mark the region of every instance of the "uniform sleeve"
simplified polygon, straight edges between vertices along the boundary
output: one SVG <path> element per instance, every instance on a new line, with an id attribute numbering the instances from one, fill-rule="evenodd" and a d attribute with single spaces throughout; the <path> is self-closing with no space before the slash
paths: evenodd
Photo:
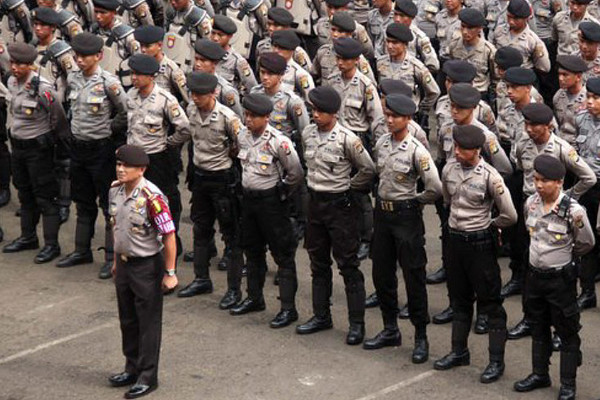
<path id="1" fill-rule="evenodd" d="M 279 145 L 277 151 L 278 157 L 285 170 L 286 175 L 284 181 L 286 185 L 294 187 L 301 183 L 304 178 L 304 172 L 300 162 L 298 154 L 290 140 L 282 134 L 279 138 Z"/>
<path id="2" fill-rule="evenodd" d="M 127 131 L 127 96 L 120 82 L 116 79 L 107 81 L 106 93 L 116 113 L 111 123 L 111 130 L 113 134 L 119 134 Z"/>
<path id="3" fill-rule="evenodd" d="M 177 101 L 171 95 L 171 99 L 166 101 L 165 106 L 166 107 L 165 111 L 167 119 L 174 128 L 174 135 L 185 138 L 191 136 L 190 128 L 190 124 L 187 115 Z"/>
<path id="4" fill-rule="evenodd" d="M 288 103 L 289 110 L 287 115 L 291 115 L 295 129 L 297 133 L 298 137 L 309 124 L 310 122 L 309 116 L 304 101 L 297 96 Z"/>
<path id="5" fill-rule="evenodd" d="M 451 196 L 449 192 L 448 193 L 447 180 L 450 169 L 452 165 L 450 162 L 443 167 L 441 176 L 442 186 L 442 192 L 443 202 L 445 207 L 449 207 L 451 203 Z"/>
<path id="6" fill-rule="evenodd" d="M 596 184 L 597 179 L 595 174 L 586 162 L 580 157 L 575 149 L 571 145 L 567 145 L 562 149 L 563 153 L 562 158 L 566 165 L 567 170 L 576 175 L 578 179 L 577 183 L 568 191 L 573 198 L 578 199 L 589 189 Z"/>
<path id="7" fill-rule="evenodd" d="M 152 16 L 150 12 L 149 6 L 147 2 L 142 2 L 133 10 L 136 18 L 141 25 L 154 25 L 154 22 Z"/>
<path id="8" fill-rule="evenodd" d="M 69 140 L 71 135 L 70 126 L 63 107 L 57 98 L 56 92 L 50 88 L 40 89 L 40 100 L 45 108 L 48 110 L 49 123 L 55 135 L 63 141 Z"/>
<path id="9" fill-rule="evenodd" d="M 303 68 L 307 71 L 311 71 L 312 69 L 313 64 L 310 58 L 307 53 L 302 47 L 298 46 L 295 51 L 293 57 L 294 61 L 295 61 Z"/>
<path id="10" fill-rule="evenodd" d="M 133 34 L 129 34 L 125 39 L 125 45 L 126 49 L 130 56 L 134 54 L 140 53 L 141 50 L 139 42 L 138 43 L 135 39 Z"/>
<path id="11" fill-rule="evenodd" d="M 175 227 L 168 204 L 163 195 L 151 193 L 145 187 L 144 190 L 147 193 L 147 208 L 151 223 L 156 230 L 162 235 L 166 235 L 175 232 Z"/>
<path id="12" fill-rule="evenodd" d="M 481 115 L 481 122 L 493 133 L 498 137 L 498 129 L 495 116 L 491 108 L 487 103 L 482 102 L 480 103 Z M 486 105 L 483 108 L 481 105 L 482 103 Z"/>
<path id="13" fill-rule="evenodd" d="M 440 68 L 440 63 L 437 57 L 437 55 L 431 44 L 430 38 L 426 35 L 418 34 L 416 41 L 417 52 L 424 63 L 431 73 L 436 73 Z"/>
<path id="14" fill-rule="evenodd" d="M 571 220 L 574 242 L 573 252 L 575 256 L 582 256 L 592 250 L 595 244 L 595 238 L 593 230 L 584 208 L 578 205 L 576 206 L 571 205 Z"/>
<path id="15" fill-rule="evenodd" d="M 431 204 L 442 195 L 442 184 L 436 167 L 432 160 L 431 156 L 425 149 L 418 149 L 415 159 L 416 163 L 415 166 L 424 185 L 424 190 L 417 194 L 416 198 L 420 203 Z"/>
<path id="16" fill-rule="evenodd" d="M 322 73 L 320 52 L 320 48 L 313 60 L 311 69 L 310 70 L 311 75 L 313 76 L 315 80 L 320 81 L 322 77 Z"/>
<path id="17" fill-rule="evenodd" d="M 423 111 L 427 111 L 434 106 L 436 101 L 440 95 L 441 91 L 435 80 L 428 69 L 424 66 L 418 66 L 416 69 L 416 78 L 423 90 L 425 95 L 421 103 L 419 108 Z"/>
<path id="18" fill-rule="evenodd" d="M 208 38 L 210 35 L 212 31 L 212 23 L 210 18 L 206 17 L 200 23 L 197 27 L 197 31 L 198 37 L 204 38 Z"/>
<path id="19" fill-rule="evenodd" d="M 548 51 L 545 45 L 539 37 L 535 36 L 535 47 L 532 56 L 533 63 L 535 68 L 543 72 L 550 72 L 551 65 Z"/>
<path id="20" fill-rule="evenodd" d="M 387 129 L 381 101 L 378 93 L 373 83 L 369 82 L 365 88 L 365 100 L 367 117 L 369 121 L 371 135 L 376 138 L 378 138 L 387 133 Z"/>
<path id="21" fill-rule="evenodd" d="M 310 74 L 302 69 L 301 73 L 296 72 L 296 87 L 299 93 L 301 93 L 302 97 L 305 101 L 308 101 L 308 94 L 311 90 L 315 88 L 314 80 Z"/>
<path id="22" fill-rule="evenodd" d="M 354 33 L 355 39 L 359 41 L 363 47 L 363 52 L 364 56 L 368 59 L 374 59 L 374 48 L 373 43 L 366 30 L 367 29 L 361 28 L 363 29 L 357 28 Z"/>
<path id="23" fill-rule="evenodd" d="M 351 188 L 359 191 L 368 190 L 372 183 L 376 172 L 374 163 L 367 151 L 366 151 L 360 138 L 354 135 L 348 135 L 344 140 L 344 144 L 346 148 L 346 154 L 357 172 L 351 179 Z"/>
<path id="24" fill-rule="evenodd" d="M 171 76 L 171 85 L 176 94 L 182 101 L 185 105 L 189 104 L 189 97 L 185 74 L 182 69 L 177 66 L 178 65 L 173 65 L 173 68 Z"/>
<path id="25" fill-rule="evenodd" d="M 484 145 L 484 150 L 489 154 L 492 166 L 503 176 L 506 177 L 510 176 L 513 172 L 512 166 L 509 159 L 504 150 L 493 135 L 489 135 Z"/>
<path id="26" fill-rule="evenodd" d="M 243 117 L 243 110 L 241 104 L 239 95 L 235 89 L 231 87 L 223 87 L 221 94 L 221 103 L 229 108 L 237 114 L 240 118 Z"/>
<path id="27" fill-rule="evenodd" d="M 242 85 L 244 90 L 244 94 L 249 94 L 251 89 L 258 84 L 255 75 L 246 59 L 239 57 L 236 61 L 236 72 Z"/>
<path id="28" fill-rule="evenodd" d="M 374 74 L 370 64 L 367 59 L 362 56 L 360 56 L 358 62 L 358 67 L 361 72 L 370 79 L 370 80 L 373 84 L 373 85 L 377 86 L 377 81 Z"/>
<path id="29" fill-rule="evenodd" d="M 492 221 L 493 225 L 499 228 L 505 228 L 515 224 L 517 221 L 517 212 L 513 203 L 510 192 L 504 182 L 503 178 L 498 174 L 491 173 L 489 177 L 488 182 L 488 190 L 498 210 L 498 214 Z"/>

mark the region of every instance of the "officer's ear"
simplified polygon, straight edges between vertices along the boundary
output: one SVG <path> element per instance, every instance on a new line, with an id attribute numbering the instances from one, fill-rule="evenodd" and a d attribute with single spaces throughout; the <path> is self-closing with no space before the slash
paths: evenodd
<path id="1" fill-rule="evenodd" d="M 103 58 L 104 53 L 102 49 L 100 52 L 95 55 L 96 59 L 98 62 L 102 60 Z"/>

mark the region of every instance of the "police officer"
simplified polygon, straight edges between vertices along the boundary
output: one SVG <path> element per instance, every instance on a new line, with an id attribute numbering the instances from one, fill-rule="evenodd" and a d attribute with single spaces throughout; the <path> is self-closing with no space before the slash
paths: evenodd
<path id="1" fill-rule="evenodd" d="M 2 3 L 4 15 L 9 19 L 9 32 L 2 32 L 2 37 L 0 41 L 2 47 L 6 52 L 6 46 L 5 41 L 19 41 L 30 42 L 33 38 L 33 32 L 30 11 L 27 3 L 23 0 L 4 0 Z"/>
<path id="2" fill-rule="evenodd" d="M 282 30 L 273 32 L 272 37 L 273 50 L 286 59 L 287 63 L 287 68 L 282 80 L 284 87 L 293 91 L 300 96 L 303 100 L 308 101 L 308 94 L 315 86 L 314 81 L 309 72 L 301 67 L 297 62 L 292 59 L 297 47 L 300 45 L 300 40 L 297 34 L 291 30 Z"/>
<path id="3" fill-rule="evenodd" d="M 591 16 L 587 10 L 588 5 L 591 0 L 569 0 L 569 9 L 558 12 L 552 21 L 552 41 L 557 42 L 558 50 L 558 55 L 571 55 L 577 50 L 578 44 L 578 27 L 581 22 L 593 22 L 598 23 L 597 19 Z"/>
<path id="4" fill-rule="evenodd" d="M 169 290 L 177 286 L 176 268 L 176 250 L 175 227 L 166 198 L 158 187 L 144 177 L 144 173 L 151 160 L 139 146 L 123 145 L 116 152 L 117 165 L 116 170 L 118 184 L 109 190 L 109 210 L 114 239 L 116 256 L 111 271 L 115 281 L 120 324 L 122 335 L 122 348 L 126 361 L 124 371 L 109 378 L 109 383 L 114 387 L 132 386 L 125 394 L 126 399 L 137 398 L 148 394 L 158 387 L 158 366 L 161 338 L 162 322 L 163 290 Z"/>
<path id="5" fill-rule="evenodd" d="M 443 67 L 444 62 L 449 58 L 449 45 L 452 39 L 460 36 L 460 21 L 458 17 L 459 12 L 463 9 L 463 5 L 461 0 L 445 0 L 443 3 L 445 7 L 440 10 L 435 16 L 435 27 L 436 37 L 439 47 L 439 51 L 440 65 Z M 439 77 L 443 79 L 443 74 Z"/>
<path id="6" fill-rule="evenodd" d="M 270 115 L 273 110 L 273 103 L 267 96 L 260 94 L 250 94 L 244 98 L 245 118 L 246 128 L 241 131 L 238 138 L 239 150 L 238 157 L 241 163 L 243 196 L 242 213 L 242 241 L 248 265 L 248 297 L 229 311 L 233 315 L 241 315 L 253 311 L 260 311 L 265 309 L 263 290 L 267 268 L 266 257 L 267 244 L 278 267 L 279 287 L 279 298 L 281 302 L 281 310 L 269 324 L 273 329 L 287 326 L 298 319 L 295 303 L 295 295 L 297 288 L 295 253 L 297 245 L 288 213 L 287 196 L 303 181 L 304 173 L 297 154 L 288 138 L 269 124 Z"/>
<path id="7" fill-rule="evenodd" d="M 6 143 L 8 139 L 8 129 L 7 125 L 8 109 L 8 100 L 9 94 L 8 90 L 4 84 L 0 83 L 0 207 L 2 207 L 9 203 L 11 197 L 10 186 L 10 179 L 11 175 L 10 170 L 10 152 Z"/>
<path id="8" fill-rule="evenodd" d="M 58 37 L 67 41 L 71 41 L 76 35 L 83 32 L 83 27 L 81 22 L 75 14 L 63 8 L 62 3 L 58 4 L 56 0 L 37 0 L 38 7 L 45 7 L 50 8 L 57 12 L 58 19 L 56 24 L 59 28 Z"/>
<path id="9" fill-rule="evenodd" d="M 412 363 L 422 363 L 427 361 L 429 346 L 426 333 L 426 326 L 429 321 L 425 273 L 427 261 L 424 235 L 425 231 L 422 214 L 422 205 L 432 202 L 441 195 L 441 184 L 438 173 L 429 153 L 420 142 L 409 133 L 409 123 L 416 110 L 416 106 L 410 97 L 396 94 L 386 96 L 386 114 L 389 133 L 380 138 L 375 146 L 374 153 L 379 179 L 378 192 L 374 217 L 374 229 L 372 250 L 373 264 L 373 278 L 383 318 L 384 329 L 373 338 L 365 341 L 363 349 L 376 349 L 386 346 L 397 346 L 401 344 L 401 337 L 397 321 L 398 304 L 396 271 L 398 262 L 403 272 L 408 301 L 408 309 L 411 321 L 415 328 L 415 346 L 412 356 Z M 417 193 L 417 182 L 420 178 L 424 185 L 423 190 Z"/>
<path id="10" fill-rule="evenodd" d="M 115 144 L 124 139 L 123 133 L 127 128 L 126 94 L 117 78 L 99 66 L 104 41 L 99 36 L 85 32 L 74 38 L 72 43 L 80 69 L 68 76 L 68 97 L 71 119 L 71 191 L 77 210 L 77 221 L 75 231 L 75 250 L 57 263 L 57 267 L 68 267 L 92 262 L 91 240 L 94 234 L 94 228 L 99 205 L 105 217 L 105 262 L 99 273 L 101 279 L 111 278 L 110 269 L 113 263 L 113 239 L 109 222 L 108 203 L 108 194 L 111 182 L 114 180 Z"/>
<path id="11" fill-rule="evenodd" d="M 385 53 L 386 30 L 389 25 L 394 22 L 394 4 L 392 0 L 375 0 L 371 2 L 373 8 L 367 13 L 366 29 L 373 43 L 375 58 Z"/>
<path id="12" fill-rule="evenodd" d="M 350 191 L 355 190 L 365 192 L 370 190 L 375 171 L 374 165 L 360 138 L 337 122 L 336 114 L 340 109 L 342 101 L 340 95 L 331 87 L 324 86 L 313 89 L 309 95 L 315 123 L 308 126 L 302 134 L 304 154 L 308 169 L 307 180 L 309 191 L 308 221 L 305 243 L 311 262 L 312 282 L 313 316 L 305 323 L 296 327 L 297 334 L 308 334 L 331 328 L 330 300 L 332 289 L 331 251 L 344 280 L 348 309 L 348 316 L 350 325 L 346 343 L 352 345 L 360 344 L 364 338 L 364 306 L 365 298 L 364 279 L 357 256 L 359 240 L 356 210 Z M 357 171 L 351 178 L 350 174 L 353 168 Z"/>
<path id="13" fill-rule="evenodd" d="M 133 73 L 132 77 L 134 87 L 128 94 L 127 104 L 128 120 L 128 128 L 127 143 L 141 147 L 147 153 L 151 163 L 145 172 L 145 176 L 156 184 L 164 193 L 169 200 L 170 207 L 175 225 L 178 231 L 182 208 L 180 195 L 178 187 L 178 176 L 177 171 L 171 160 L 171 156 L 167 148 L 167 135 L 170 126 L 175 132 L 182 131 L 186 134 L 189 129 L 189 120 L 175 97 L 154 82 L 154 76 L 159 72 L 160 66 L 156 58 L 142 54 L 136 54 L 129 59 L 129 65 Z M 178 255 L 181 251 L 181 243 L 177 237 L 178 249 Z"/>
<path id="14" fill-rule="evenodd" d="M 579 26 L 579 45 L 578 49 L 574 54 L 579 56 L 586 62 L 588 69 L 583 74 L 583 81 L 585 82 L 592 77 L 600 77 L 600 53 L 598 50 L 600 42 L 600 24 L 592 22 L 582 22 Z"/>
<path id="15" fill-rule="evenodd" d="M 122 7 L 121 12 L 126 14 L 123 18 L 127 21 L 129 25 L 135 28 L 142 26 L 163 26 L 164 24 L 165 2 L 158 0 L 124 0 L 122 3 Z"/>
<path id="16" fill-rule="evenodd" d="M 449 162 L 442 171 L 443 193 L 445 206 L 449 207 L 447 264 L 450 295 L 455 315 L 452 326 L 452 352 L 433 363 L 436 370 L 445 370 L 455 367 L 470 364 L 470 355 L 467 343 L 473 315 L 473 301 L 476 296 L 481 312 L 489 316 L 489 362 L 480 377 L 481 383 L 490 383 L 499 379 L 504 371 L 504 353 L 506 338 L 506 313 L 502 305 L 500 272 L 495 253 L 496 230 L 512 225 L 517 221 L 517 214 L 509 193 L 501 175 L 481 157 L 481 150 L 486 140 L 481 129 L 473 125 L 464 125 L 453 128 L 453 134 L 456 160 Z M 497 207 L 498 215 L 494 218 L 490 217 L 493 206 Z"/>
<path id="17" fill-rule="evenodd" d="M 257 85 L 256 78 L 247 60 L 243 57 L 231 46 L 230 42 L 237 31 L 237 27 L 233 21 L 229 17 L 218 14 L 213 18 L 213 28 L 210 36 L 213 41 L 217 43 L 224 49 L 226 53 L 217 66 L 217 73 L 224 78 L 237 89 L 239 93 L 243 95 L 248 94 L 253 87 Z"/>
<path id="18" fill-rule="evenodd" d="M 34 263 L 47 263 L 60 255 L 60 247 L 58 243 L 58 234 L 60 222 L 58 205 L 56 201 L 59 193 L 58 183 L 54 171 L 55 146 L 64 146 L 70 134 L 68 122 L 61 104 L 57 101 L 55 91 L 47 80 L 38 76 L 33 72 L 32 67 L 37 57 L 37 51 L 33 46 L 22 43 L 15 43 L 8 47 L 11 63 L 12 74 L 7 83 L 10 96 L 9 109 L 12 117 L 11 136 L 12 157 L 11 164 L 14 185 L 18 191 L 21 210 L 20 218 L 21 224 L 21 236 L 3 248 L 4 254 L 39 248 L 36 226 L 41 213 L 45 245 L 35 258 Z"/>
<path id="19" fill-rule="evenodd" d="M 212 74 L 195 71 L 188 76 L 188 85 L 193 103 L 188 104 L 187 113 L 190 120 L 190 131 L 176 131 L 168 140 L 170 145 L 180 145 L 191 138 L 194 147 L 193 156 L 193 169 L 191 218 L 194 224 L 193 230 L 194 244 L 194 267 L 195 279 L 178 293 L 178 297 L 188 297 L 212 292 L 213 288 L 209 273 L 209 267 L 211 254 L 210 243 L 214 235 L 214 224 L 217 219 L 226 244 L 231 250 L 231 256 L 227 267 L 228 289 L 218 305 L 222 309 L 229 309 L 241 300 L 240 282 L 243 259 L 240 241 L 239 212 L 237 187 L 239 183 L 233 158 L 237 156 L 237 136 L 241 127 L 240 119 L 232 110 L 217 101 L 218 79 Z"/>
<path id="20" fill-rule="evenodd" d="M 576 371 L 582 360 L 579 331 L 581 327 L 579 323 L 580 315 L 576 300 L 576 260 L 594 247 L 594 234 L 584 209 L 570 196 L 561 190 L 566 170 L 564 162 L 549 154 L 541 154 L 533 161 L 535 193 L 527 199 L 524 210 L 530 239 L 525 307 L 532 320 L 532 359 L 533 373 L 514 384 L 514 389 L 519 392 L 525 392 L 551 385 L 548 369 L 551 353 L 550 327 L 553 326 L 563 341 L 560 351 L 560 378 L 561 384 L 558 399 L 569 400 L 576 398 Z"/>
<path id="21" fill-rule="evenodd" d="M 576 135 L 575 118 L 578 113 L 585 110 L 586 104 L 586 89 L 582 77 L 583 72 L 587 70 L 587 65 L 579 56 L 569 55 L 561 55 L 557 57 L 559 84 L 560 88 L 554 96 L 553 101 L 554 110 L 558 124 L 558 133 L 561 138 L 566 140 L 570 145 L 575 145 Z"/>

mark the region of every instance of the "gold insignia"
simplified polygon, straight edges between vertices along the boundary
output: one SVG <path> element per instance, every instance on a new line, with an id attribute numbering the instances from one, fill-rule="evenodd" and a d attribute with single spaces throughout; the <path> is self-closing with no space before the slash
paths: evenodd
<path id="1" fill-rule="evenodd" d="M 249 66 L 247 65 L 242 69 L 244 76 L 248 77 L 249 75 L 250 77 L 251 72 Z"/>
<path id="2" fill-rule="evenodd" d="M 31 108 L 26 108 L 25 110 L 25 114 L 27 115 L 31 115 L 33 113 L 33 109 Z"/>
<path id="3" fill-rule="evenodd" d="M 95 106 L 92 106 L 91 110 L 93 113 L 97 113 L 99 111 L 99 107 L 97 105 L 93 105 Z"/>
<path id="4" fill-rule="evenodd" d="M 276 129 L 281 130 L 282 129 L 282 125 L 280 124 L 276 124 Z"/>
<path id="5" fill-rule="evenodd" d="M 555 237 L 556 240 L 560 240 L 562 239 L 562 235 L 560 234 L 556 234 Z"/>
<path id="6" fill-rule="evenodd" d="M 260 168 L 263 170 L 265 170 L 269 167 L 265 164 L 261 164 Z"/>
<path id="7" fill-rule="evenodd" d="M 543 45 L 537 45 L 535 49 L 535 53 L 538 58 L 540 58 L 544 56 L 544 49 Z"/>
<path id="8" fill-rule="evenodd" d="M 68 71 L 72 69 L 72 64 L 70 60 L 65 60 L 63 65 L 64 69 Z"/>
<path id="9" fill-rule="evenodd" d="M 569 159 L 573 162 L 577 162 L 579 160 L 579 156 L 575 149 L 571 149 L 568 154 Z"/>
<path id="10" fill-rule="evenodd" d="M 181 114 L 178 104 L 173 104 L 170 108 L 171 114 L 173 118 L 178 118 Z"/>
<path id="11" fill-rule="evenodd" d="M 427 74 L 426 79 L 425 77 L 425 81 L 427 84 L 431 83 L 432 79 L 432 78 L 431 74 Z"/>
<path id="12" fill-rule="evenodd" d="M 298 52 L 296 57 L 296 61 L 302 66 L 305 66 L 306 64 L 306 60 L 303 53 L 302 52 Z"/>
<path id="13" fill-rule="evenodd" d="M 371 87 L 367 88 L 365 94 L 368 101 L 372 101 L 374 98 L 373 91 Z"/>
<path id="14" fill-rule="evenodd" d="M 399 182 L 403 182 L 405 179 L 405 175 L 400 173 L 396 177 L 396 181 Z"/>
<path id="15" fill-rule="evenodd" d="M 136 209 L 141 209 L 146 206 L 147 199 L 146 198 L 142 196 L 142 197 L 137 198 L 135 204 Z"/>
<path id="16" fill-rule="evenodd" d="M 422 171 L 428 171 L 430 168 L 430 162 L 429 157 L 425 155 L 426 156 L 422 156 L 419 160 L 419 164 Z"/>
<path id="17" fill-rule="evenodd" d="M 355 149 L 359 154 L 363 152 L 364 151 L 364 147 L 362 142 L 360 138 L 357 138 L 353 145 Z"/>
<path id="18" fill-rule="evenodd" d="M 240 126 L 239 121 L 238 119 L 234 119 L 231 125 L 233 133 L 237 136 L 239 134 Z"/>
<path id="19" fill-rule="evenodd" d="M 302 76 L 301 78 L 300 76 L 300 86 L 305 89 L 309 87 L 309 85 L 308 78 L 306 76 Z"/>
<path id="20" fill-rule="evenodd" d="M 233 93 L 228 93 L 225 97 L 227 105 L 232 106 L 235 104 L 235 94 Z"/>
<path id="21" fill-rule="evenodd" d="M 489 142 L 489 147 L 491 154 L 495 154 L 498 153 L 499 149 L 497 143 L 495 139 L 491 139 L 490 144 Z"/>
<path id="22" fill-rule="evenodd" d="M 302 116 L 303 112 L 302 107 L 300 104 L 293 106 L 293 110 L 296 116 Z"/>
<path id="23" fill-rule="evenodd" d="M 368 63 L 364 62 L 360 62 L 361 72 L 362 70 L 363 74 L 368 74 Z"/>
<path id="24" fill-rule="evenodd" d="M 81 33 L 81 29 L 80 31 L 78 24 L 73 23 L 70 27 L 69 30 L 71 38 L 72 37 L 76 36 L 77 34 Z"/>
<path id="25" fill-rule="evenodd" d="M 156 214 L 158 214 L 162 212 L 162 208 L 160 203 L 156 197 L 153 201 L 152 199 L 152 206 Z"/>
<path id="26" fill-rule="evenodd" d="M 502 180 L 500 179 L 497 180 L 493 182 L 497 194 L 499 195 L 503 195 L 504 193 L 504 185 Z"/>
<path id="27" fill-rule="evenodd" d="M 581 215 L 577 215 L 574 217 L 574 221 L 577 228 L 581 229 L 585 228 L 584 227 L 583 215 L 579 214 Z"/>
<path id="28" fill-rule="evenodd" d="M 265 162 L 269 161 L 268 160 L 268 157 L 266 155 L 262 155 L 260 158 L 260 161 Z"/>
<path id="29" fill-rule="evenodd" d="M 426 45 L 423 47 L 423 51 L 426 55 L 427 54 L 431 53 L 431 47 L 430 45 Z"/>

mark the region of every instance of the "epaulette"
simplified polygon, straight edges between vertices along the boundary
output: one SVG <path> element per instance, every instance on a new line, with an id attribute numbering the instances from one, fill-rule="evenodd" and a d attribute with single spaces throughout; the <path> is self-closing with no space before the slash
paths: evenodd
<path id="1" fill-rule="evenodd" d="M 71 46 L 66 42 L 62 40 L 58 40 L 53 43 L 47 48 L 47 51 L 51 57 L 55 59 L 59 57 L 70 50 L 71 50 Z"/>
<path id="2" fill-rule="evenodd" d="M 185 15 L 184 20 L 185 25 L 189 27 L 197 27 L 206 16 L 206 11 L 205 11 L 200 8 L 196 6 L 192 6 L 190 12 Z"/>
<path id="3" fill-rule="evenodd" d="M 127 9 L 128 10 L 132 10 L 134 9 L 145 1 L 146 0 L 122 0 L 123 7 Z"/>
<path id="4" fill-rule="evenodd" d="M 124 24 L 119 24 L 119 25 L 113 28 L 112 31 L 117 40 L 121 40 L 131 34 L 133 34 L 134 30 L 131 26 Z"/>
<path id="5" fill-rule="evenodd" d="M 72 13 L 66 10 L 62 9 L 62 10 L 58 11 L 57 15 L 58 21 L 57 21 L 59 26 L 65 26 L 69 23 L 75 20 L 76 20 L 76 16 Z"/>
<path id="6" fill-rule="evenodd" d="M 152 192 L 147 186 L 143 186 L 142 191 L 143 195 L 147 198 L 154 210 L 156 214 L 158 214 L 162 212 L 162 205 L 161 207 L 159 200 L 158 202 L 157 194 Z"/>

